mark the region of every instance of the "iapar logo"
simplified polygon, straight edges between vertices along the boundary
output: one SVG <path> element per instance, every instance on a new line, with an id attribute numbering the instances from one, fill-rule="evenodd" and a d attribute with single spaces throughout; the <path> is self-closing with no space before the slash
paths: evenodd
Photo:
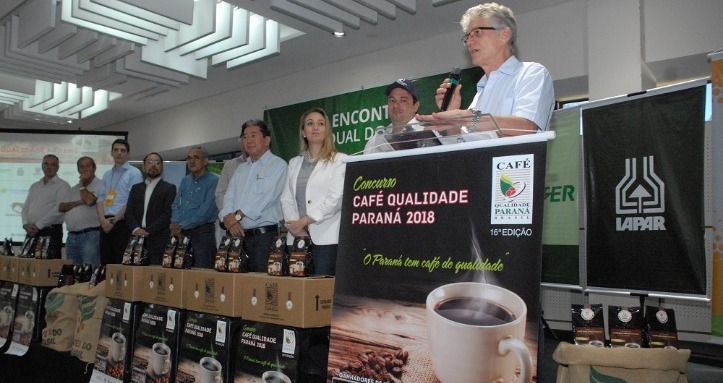
<path id="1" fill-rule="evenodd" d="M 636 158 L 625 158 L 625 174 L 618 184 L 615 189 L 616 221 L 616 231 L 637 231 L 666 230 L 664 217 L 658 214 L 665 212 L 665 184 L 656 174 L 654 170 L 654 156 L 642 157 L 642 173 L 638 175 L 639 170 Z"/>

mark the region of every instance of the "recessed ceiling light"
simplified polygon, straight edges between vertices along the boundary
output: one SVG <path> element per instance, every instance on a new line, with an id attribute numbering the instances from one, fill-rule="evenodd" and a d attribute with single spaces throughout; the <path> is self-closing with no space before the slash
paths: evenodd
<path id="1" fill-rule="evenodd" d="M 343 37 L 345 36 L 345 32 L 341 31 L 336 31 L 332 34 L 336 37 Z"/>

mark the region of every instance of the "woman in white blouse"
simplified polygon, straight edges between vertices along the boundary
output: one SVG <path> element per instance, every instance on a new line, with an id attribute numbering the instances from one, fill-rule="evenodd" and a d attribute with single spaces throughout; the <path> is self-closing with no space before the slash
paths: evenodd
<path id="1" fill-rule="evenodd" d="M 289 160 L 287 179 L 281 198 L 284 219 L 288 229 L 287 244 L 292 245 L 294 236 L 310 236 L 312 244 L 311 250 L 314 258 L 314 275 L 334 275 L 335 273 L 344 178 L 346 165 L 342 160 L 345 154 L 336 152 L 329 119 L 325 111 L 320 108 L 312 108 L 301 115 L 299 132 L 300 146 L 300 155 Z"/>

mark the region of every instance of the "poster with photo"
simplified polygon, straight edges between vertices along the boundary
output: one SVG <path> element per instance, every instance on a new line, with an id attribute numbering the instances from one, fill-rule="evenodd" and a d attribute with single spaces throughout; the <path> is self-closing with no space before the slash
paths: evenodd
<path id="1" fill-rule="evenodd" d="M 457 383 L 503 380 L 522 382 L 537 382 L 537 353 L 541 262 L 541 233 L 547 134 L 397 152 L 388 155 L 354 158 L 347 164 L 331 330 L 328 382 L 378 382 Z"/>

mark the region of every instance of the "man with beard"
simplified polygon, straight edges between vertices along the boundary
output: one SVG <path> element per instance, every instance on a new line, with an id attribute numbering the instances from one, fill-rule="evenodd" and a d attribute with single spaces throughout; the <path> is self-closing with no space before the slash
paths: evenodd
<path id="1" fill-rule="evenodd" d="M 219 177 L 207 170 L 209 153 L 204 147 L 194 147 L 189 150 L 186 160 L 189 173 L 182 180 L 172 208 L 171 227 L 171 234 L 177 236 L 182 234 L 189 237 L 194 257 L 195 266 L 202 268 L 212 268 L 215 254 L 217 249 L 215 234 L 215 224 L 218 212 L 215 202 L 215 192 Z"/>
<path id="2" fill-rule="evenodd" d="M 90 264 L 95 267 L 101 264 L 99 243 L 100 239 L 100 225 L 95 206 L 99 190 L 103 187 L 103 182 L 95 176 L 96 166 L 95 161 L 90 157 L 84 156 L 77 160 L 77 169 L 80 175 L 79 183 L 70 189 L 66 196 L 65 201 L 59 204 L 58 211 L 65 213 L 64 219 L 68 233 L 66 243 L 66 258 L 76 265 Z"/>
<path id="3" fill-rule="evenodd" d="M 126 221 L 134 236 L 144 237 L 144 245 L 151 264 L 161 265 L 162 258 L 165 245 L 170 235 L 169 227 L 171 215 L 171 207 L 176 194 L 176 186 L 162 180 L 163 160 L 159 154 L 151 152 L 143 160 L 146 177 L 145 182 L 134 185 L 131 189 L 126 210 Z"/>

